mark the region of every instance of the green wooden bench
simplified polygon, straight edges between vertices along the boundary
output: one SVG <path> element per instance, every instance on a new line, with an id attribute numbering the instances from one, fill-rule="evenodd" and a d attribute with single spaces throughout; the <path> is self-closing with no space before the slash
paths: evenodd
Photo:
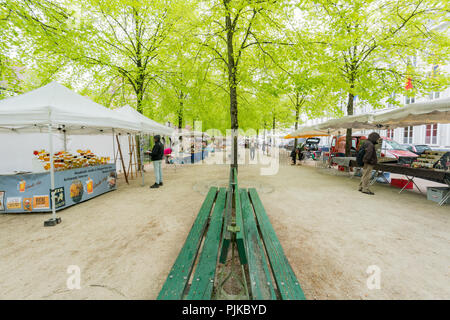
<path id="1" fill-rule="evenodd" d="M 218 263 L 225 263 L 227 258 L 230 244 L 235 241 L 239 256 L 239 260 L 242 265 L 247 265 L 250 297 L 255 300 L 268 300 L 281 299 L 300 300 L 305 299 L 302 289 L 285 255 L 256 190 L 252 188 L 248 189 L 239 189 L 236 170 L 231 169 L 230 174 L 230 181 L 228 189 L 214 187 L 210 188 L 184 244 L 158 296 L 157 300 L 207 300 L 212 299 Z"/>
<path id="2" fill-rule="evenodd" d="M 230 244 L 232 240 L 232 231 L 234 227 L 236 231 L 235 238 L 241 264 L 247 264 L 247 260 L 244 239 L 244 230 L 242 212 L 239 195 L 236 196 L 238 188 L 237 173 L 237 169 L 233 168 L 230 171 L 230 176 L 228 192 L 228 201 L 225 213 L 224 224 L 225 228 L 224 228 L 220 258 L 220 263 L 224 264 L 227 258 Z M 233 207 L 236 215 L 233 218 L 231 215 Z"/>
<path id="3" fill-rule="evenodd" d="M 209 191 L 196 219 L 178 256 L 158 296 L 157 300 L 176 300 L 183 299 L 197 256 L 209 218 L 213 206 L 216 199 L 218 188 L 212 187 Z M 203 257 L 203 262 L 209 265 L 207 255 L 210 251 L 209 246 L 214 245 L 214 233 L 208 232 L 209 238 L 207 243 L 203 247 L 204 254 Z M 222 220 L 220 216 L 210 223 L 210 231 L 216 229 L 221 230 Z M 219 201 L 215 208 L 216 217 L 223 214 L 224 201 Z M 219 200 L 223 199 L 223 195 L 225 192 L 225 188 L 219 191 L 220 196 Z M 208 272 L 202 277 L 202 285 L 206 281 Z M 216 259 L 210 258 L 215 270 L 216 266 Z"/>
<path id="4" fill-rule="evenodd" d="M 305 297 L 300 285 L 285 255 L 281 245 L 272 226 L 260 199 L 255 188 L 250 188 L 248 191 L 260 231 L 261 231 L 261 239 L 263 240 L 269 262 L 272 269 L 272 273 L 276 283 L 279 294 L 283 300 L 304 300 Z M 259 262 L 255 262 L 253 268 L 259 267 Z M 267 281 L 266 285 L 271 288 L 271 283 Z M 245 190 L 241 190 L 245 198 Z M 249 262 L 249 268 L 252 266 Z M 248 244 L 246 248 L 250 248 Z M 248 201 L 245 205 L 248 206 Z"/>

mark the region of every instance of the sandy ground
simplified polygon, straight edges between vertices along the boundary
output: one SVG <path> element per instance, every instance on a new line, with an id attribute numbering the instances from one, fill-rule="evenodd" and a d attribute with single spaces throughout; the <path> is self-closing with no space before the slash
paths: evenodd
<path id="1" fill-rule="evenodd" d="M 398 189 L 378 184 L 373 187 L 376 196 L 365 195 L 356 191 L 359 180 L 332 174 L 327 170 L 319 170 L 310 166 L 289 166 L 284 159 L 277 175 L 261 177 L 258 166 L 241 166 L 239 173 L 240 186 L 257 186 L 264 205 L 286 253 L 308 299 L 450 299 L 450 206 L 439 207 L 424 196 L 413 192 L 398 193 Z M 186 165 L 164 168 L 164 187 L 155 190 L 147 188 L 153 180 L 151 169 L 147 172 L 146 187 L 141 187 L 141 179 L 135 179 L 127 186 L 122 179 L 117 190 L 59 212 L 63 224 L 45 229 L 42 222 L 50 216 L 43 214 L 0 215 L 0 299 L 155 299 L 186 237 L 204 198 L 208 186 L 226 183 L 229 173 L 227 165 Z M 68 290 L 66 283 L 70 275 L 67 271 L 72 264 L 81 269 L 81 290 Z M 366 283 L 368 277 L 367 268 L 374 265 L 381 271 L 380 289 L 369 290 Z"/>

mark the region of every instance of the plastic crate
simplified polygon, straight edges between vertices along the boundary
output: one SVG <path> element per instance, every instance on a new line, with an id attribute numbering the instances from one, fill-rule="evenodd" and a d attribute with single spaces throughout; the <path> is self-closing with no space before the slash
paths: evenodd
<path id="1" fill-rule="evenodd" d="M 398 187 L 396 188 L 401 188 L 405 187 L 405 189 L 413 189 L 413 183 L 411 180 L 408 184 L 408 180 L 404 179 L 398 179 L 392 178 L 391 181 L 391 186 Z M 406 184 L 406 188 L 405 186 Z"/>
<path id="2" fill-rule="evenodd" d="M 450 188 L 446 187 L 427 187 L 427 199 L 438 203 L 442 200 L 445 195 L 449 192 Z M 450 198 L 449 198 L 443 203 L 447 204 L 450 204 Z"/>
<path id="3" fill-rule="evenodd" d="M 384 173 L 380 173 L 379 172 L 380 176 L 377 177 L 376 181 L 379 183 L 383 183 L 387 184 L 390 183 L 390 173 L 388 172 L 382 172 Z M 374 171 L 373 170 L 371 179 L 373 179 L 375 176 L 376 171 Z M 381 175 L 381 174 L 385 177 L 384 179 Z"/>

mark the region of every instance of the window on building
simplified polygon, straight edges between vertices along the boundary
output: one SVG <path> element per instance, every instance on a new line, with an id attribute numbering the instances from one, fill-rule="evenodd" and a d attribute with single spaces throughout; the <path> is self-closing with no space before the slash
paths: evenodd
<path id="1" fill-rule="evenodd" d="M 417 57 L 415 56 L 409 56 L 407 59 L 407 65 L 415 67 L 417 67 Z"/>
<path id="2" fill-rule="evenodd" d="M 387 108 L 394 108 L 395 106 L 396 105 L 392 102 L 396 100 L 396 95 L 397 94 L 393 93 L 392 94 L 391 93 L 387 102 Z"/>
<path id="3" fill-rule="evenodd" d="M 387 129 L 387 133 L 386 134 L 387 138 L 393 139 L 394 137 L 394 129 Z"/>
<path id="4" fill-rule="evenodd" d="M 430 92 L 429 97 L 430 100 L 437 99 L 440 97 L 440 92 Z"/>
<path id="5" fill-rule="evenodd" d="M 410 104 L 415 103 L 415 97 L 413 97 L 405 96 L 405 104 Z"/>
<path id="6" fill-rule="evenodd" d="M 429 77 L 433 79 L 437 76 L 439 75 L 439 65 L 435 64 L 437 65 L 433 65 L 432 70 L 432 71 L 427 73 Z M 430 100 L 437 99 L 440 97 L 440 92 L 436 91 L 431 91 L 429 95 Z"/>
<path id="7" fill-rule="evenodd" d="M 411 144 L 413 139 L 413 127 L 411 126 L 404 128 L 404 136 L 403 143 L 407 144 L 407 143 Z"/>
<path id="8" fill-rule="evenodd" d="M 437 144 L 437 124 L 432 124 L 434 125 L 427 125 L 426 127 L 425 144 Z"/>

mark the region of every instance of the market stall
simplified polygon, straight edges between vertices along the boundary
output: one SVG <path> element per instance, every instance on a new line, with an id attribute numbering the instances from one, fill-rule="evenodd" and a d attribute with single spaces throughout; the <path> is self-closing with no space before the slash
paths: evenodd
<path id="1" fill-rule="evenodd" d="M 175 133 L 174 129 L 161 124 L 145 116 L 137 111 L 133 108 L 128 105 L 124 106 L 113 110 L 113 111 L 124 117 L 126 119 L 138 124 L 140 132 L 147 134 L 153 134 L 166 135 L 170 136 Z"/>
<path id="2" fill-rule="evenodd" d="M 450 123 L 450 98 L 445 98 L 432 101 L 422 102 L 411 104 L 396 109 L 373 114 L 352 115 L 337 119 L 332 119 L 318 125 L 302 127 L 284 138 L 291 138 L 302 137 L 302 134 L 317 134 L 326 133 L 330 135 L 337 132 L 345 132 L 345 128 L 378 130 L 381 129 L 393 129 L 399 127 L 441 123 Z M 449 187 L 441 190 L 442 191 L 438 201 L 439 205 L 449 202 L 450 197 L 450 152 L 440 151 L 427 151 L 416 159 L 410 164 L 386 163 L 393 160 L 385 158 L 380 159 L 379 164 L 375 167 L 376 173 L 372 182 L 373 184 L 380 175 L 383 177 L 385 172 L 401 174 L 407 178 L 407 184 L 411 183 L 415 184 L 414 178 L 419 178 L 448 185 Z M 355 157 L 333 157 L 330 161 L 334 164 L 344 167 L 358 167 Z M 417 189 L 421 192 L 420 188 L 416 184 Z M 401 192 L 406 188 L 404 187 L 399 191 Z"/>
<path id="3" fill-rule="evenodd" d="M 175 133 L 174 129 L 163 125 L 145 116 L 137 111 L 133 108 L 128 105 L 124 106 L 113 110 L 123 118 L 136 124 L 139 129 L 140 142 L 143 135 L 149 134 L 156 135 L 167 135 L 171 136 Z M 139 166 L 141 174 L 142 180 L 142 186 L 146 182 L 144 181 L 143 166 L 144 145 L 139 143 L 136 137 L 136 143 L 131 143 L 129 148 L 130 152 L 130 156 L 129 169 L 132 168 L 132 163 L 133 153 L 137 154 L 139 151 L 139 156 L 140 162 Z M 123 171 L 126 178 L 128 181 L 128 173 L 125 169 L 125 165 L 122 160 Z M 118 144 L 119 149 L 120 147 L 119 140 L 117 138 Z"/>
<path id="4" fill-rule="evenodd" d="M 64 142 L 64 150 L 54 150 L 53 145 L 54 134 L 63 135 L 65 141 L 67 135 L 111 134 L 118 133 L 126 134 L 139 132 L 138 126 L 134 123 L 121 118 L 118 114 L 78 94 L 55 82 L 27 93 L 0 101 L 0 132 L 29 133 L 37 132 L 48 133 L 49 140 L 48 149 L 35 150 L 30 156 L 35 158 L 32 172 L 0 176 L 0 212 L 15 212 L 52 211 L 52 218 L 48 225 L 53 225 L 59 221 L 56 217 L 56 210 L 87 200 L 100 194 L 115 189 L 115 164 L 107 157 L 93 154 L 88 148 L 73 153 L 69 153 Z"/>

